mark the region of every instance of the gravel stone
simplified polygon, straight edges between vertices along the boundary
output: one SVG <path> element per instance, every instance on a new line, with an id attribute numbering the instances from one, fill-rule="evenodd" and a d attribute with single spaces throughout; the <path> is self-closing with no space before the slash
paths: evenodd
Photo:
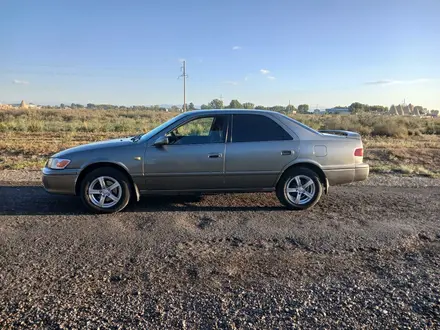
<path id="1" fill-rule="evenodd" d="M 368 183 L 331 187 L 330 194 L 312 209 L 305 211 L 289 211 L 281 207 L 274 194 L 245 194 L 192 197 L 156 197 L 143 198 L 123 212 L 109 215 L 92 215 L 86 212 L 78 198 L 47 194 L 39 184 L 32 181 L 4 181 L 0 186 L 0 329 L 57 328 L 146 329 L 358 329 L 440 329 L 440 191 L 434 179 L 380 176 L 372 176 Z"/>

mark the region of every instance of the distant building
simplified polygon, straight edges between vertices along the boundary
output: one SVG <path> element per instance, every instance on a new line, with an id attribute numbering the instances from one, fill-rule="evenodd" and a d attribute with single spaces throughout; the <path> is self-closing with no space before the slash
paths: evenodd
<path id="1" fill-rule="evenodd" d="M 395 105 L 391 105 L 389 112 L 390 115 L 398 115 L 397 108 L 396 109 Z"/>
<path id="2" fill-rule="evenodd" d="M 395 105 L 391 105 L 391 106 L 388 113 L 389 115 L 408 116 L 422 116 L 426 114 L 428 112 L 421 106 L 415 106 L 411 104 L 405 105 L 407 104 L 398 104 L 397 106 Z"/>
<path id="3" fill-rule="evenodd" d="M 335 108 L 330 108 L 325 110 L 326 113 L 331 114 L 337 114 L 346 115 L 350 114 L 350 109 L 347 107 L 333 107 Z"/>
<path id="4" fill-rule="evenodd" d="M 41 107 L 41 106 L 31 103 L 29 103 L 28 106 L 29 109 L 40 109 Z"/>
<path id="5" fill-rule="evenodd" d="M 404 105 L 402 109 L 403 109 L 403 115 L 414 115 L 414 106 L 411 104 L 407 105 Z"/>
<path id="6" fill-rule="evenodd" d="M 23 109 L 27 109 L 29 107 L 24 100 L 22 100 L 19 107 Z"/>
<path id="7" fill-rule="evenodd" d="M 325 111 L 323 110 L 318 109 L 314 109 L 313 114 L 325 114 Z"/>
<path id="8" fill-rule="evenodd" d="M 422 114 L 420 111 L 419 106 L 418 108 L 417 106 L 413 108 L 413 110 L 412 114 L 416 116 L 421 116 Z"/>

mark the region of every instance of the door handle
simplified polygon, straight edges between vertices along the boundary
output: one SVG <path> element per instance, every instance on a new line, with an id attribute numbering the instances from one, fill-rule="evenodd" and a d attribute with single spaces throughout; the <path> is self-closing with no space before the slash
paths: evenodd
<path id="1" fill-rule="evenodd" d="M 222 158 L 222 154 L 220 153 L 211 153 L 213 154 L 208 154 L 208 158 Z"/>
<path id="2" fill-rule="evenodd" d="M 284 155 L 282 156 L 287 155 L 291 155 L 292 153 L 292 151 L 290 150 L 283 150 L 282 152 L 281 150 L 281 155 Z"/>

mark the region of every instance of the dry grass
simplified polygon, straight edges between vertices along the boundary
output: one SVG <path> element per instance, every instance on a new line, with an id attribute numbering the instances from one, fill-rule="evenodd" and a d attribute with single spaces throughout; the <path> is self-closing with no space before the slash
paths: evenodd
<path id="1" fill-rule="evenodd" d="M 0 110 L 0 169 L 38 169 L 43 166 L 48 156 L 64 149 L 89 142 L 131 135 L 150 130 L 177 114 L 157 111 L 107 110 Z M 296 115 L 296 119 L 316 129 L 344 129 L 356 131 L 362 134 L 366 152 L 365 159 L 372 167 L 372 171 L 383 172 L 395 171 L 400 173 L 430 175 L 435 176 L 440 175 L 440 119 L 404 118 L 373 116 Z"/>
<path id="2" fill-rule="evenodd" d="M 7 133 L 0 133 L 0 169 L 38 169 L 42 167 L 49 156 L 61 150 L 87 143 L 124 136 L 124 134 L 113 132 L 98 133 L 70 132 L 60 132 L 56 133 L 50 132 L 38 132 L 34 133 L 24 132 L 9 132 Z"/>
<path id="3" fill-rule="evenodd" d="M 423 134 L 432 135 L 440 135 L 440 118 L 397 117 L 389 116 L 382 116 L 367 114 L 351 115 L 347 116 L 333 115 L 296 115 L 295 118 L 315 129 L 341 129 L 355 131 L 359 133 L 363 136 L 379 136 L 399 138 L 404 138 L 408 136 L 419 136 Z"/>
<path id="4" fill-rule="evenodd" d="M 85 132 L 100 133 L 113 132 L 134 134 L 134 133 L 147 131 L 177 114 L 175 113 L 159 111 L 129 110 L 33 110 L 0 110 L 0 132 Z M 440 135 L 440 118 L 425 118 L 380 116 L 368 114 L 347 116 L 331 115 L 295 115 L 294 117 L 307 125 L 316 129 L 342 129 L 355 131 L 360 133 L 364 136 L 382 136 L 400 138 L 411 136 L 419 136 L 423 134 Z"/>
<path id="5" fill-rule="evenodd" d="M 129 132 L 134 134 L 138 132 L 144 132 L 150 130 L 161 123 L 176 115 L 176 113 L 153 111 L 143 111 L 117 110 L 113 111 L 99 110 L 2 110 L 0 113 L 0 132 L 29 132 L 33 133 L 38 132 L 88 132 L 97 133 L 116 132 L 120 133 Z"/>
<path id="6" fill-rule="evenodd" d="M 379 137 L 366 137 L 363 139 L 365 150 L 365 159 L 370 165 L 373 172 L 387 173 L 394 172 L 404 174 L 420 175 L 436 177 L 440 175 L 440 136 L 436 135 L 425 135 L 421 136 L 413 136 L 403 139 Z"/>

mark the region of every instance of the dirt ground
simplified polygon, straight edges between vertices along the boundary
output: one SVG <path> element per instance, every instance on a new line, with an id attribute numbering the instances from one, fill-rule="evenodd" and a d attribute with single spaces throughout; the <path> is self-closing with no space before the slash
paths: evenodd
<path id="1" fill-rule="evenodd" d="M 86 213 L 78 198 L 48 195 L 38 184 L 23 182 L 4 182 L 0 184 L 0 328 L 98 328 L 200 329 L 375 328 L 417 328 L 432 329 L 440 327 L 440 191 L 438 180 L 426 178 L 375 177 L 363 184 L 333 187 L 315 208 L 302 212 L 288 211 L 281 207 L 273 194 L 248 194 L 207 196 L 197 199 L 190 197 L 144 198 L 124 212 L 112 215 L 91 215 Z"/>

